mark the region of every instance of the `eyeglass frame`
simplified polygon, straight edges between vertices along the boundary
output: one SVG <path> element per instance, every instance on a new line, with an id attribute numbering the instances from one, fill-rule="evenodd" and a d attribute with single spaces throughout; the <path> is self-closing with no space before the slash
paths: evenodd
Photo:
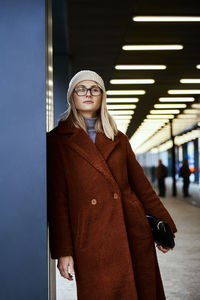
<path id="1" fill-rule="evenodd" d="M 86 86 L 82 86 L 86 89 L 86 93 L 83 95 L 78 95 L 77 90 L 78 87 L 74 88 L 74 92 L 80 97 L 88 95 L 87 94 L 89 89 L 91 95 L 95 97 L 96 96 L 100 96 L 101 95 L 103 91 L 102 90 L 99 86 L 94 86 L 90 88 L 84 87 Z M 92 94 L 92 90 L 94 87 L 98 87 L 100 90 L 100 94 L 96 95 L 94 95 Z"/>

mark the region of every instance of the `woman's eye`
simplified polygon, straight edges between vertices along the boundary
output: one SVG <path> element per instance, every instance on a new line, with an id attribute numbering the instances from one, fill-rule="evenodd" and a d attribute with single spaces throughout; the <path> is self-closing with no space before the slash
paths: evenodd
<path id="1" fill-rule="evenodd" d="M 84 87 L 80 87 L 79 86 L 78 91 L 83 92 L 85 91 L 85 88 Z"/>
<path id="2" fill-rule="evenodd" d="M 98 87 L 94 87 L 93 86 L 92 91 L 97 92 L 99 91 L 99 88 Z"/>

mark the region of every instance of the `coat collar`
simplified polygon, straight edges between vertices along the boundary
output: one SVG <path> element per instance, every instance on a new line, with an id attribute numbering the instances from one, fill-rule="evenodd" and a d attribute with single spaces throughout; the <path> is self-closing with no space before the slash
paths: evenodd
<path id="1" fill-rule="evenodd" d="M 114 141 L 113 141 L 106 137 L 104 133 L 97 133 L 96 135 L 95 144 L 89 136 L 83 129 L 77 128 L 71 125 L 67 121 L 63 121 L 58 126 L 58 132 L 63 135 L 66 135 L 66 138 L 63 139 L 64 143 L 74 150 L 105 176 L 107 179 L 113 183 L 115 183 L 114 179 L 107 165 L 106 161 L 117 146 L 119 142 L 119 138 L 118 135 L 116 136 Z"/>
<path id="2" fill-rule="evenodd" d="M 95 154 L 96 157 L 98 150 L 105 160 L 107 160 L 112 152 L 118 144 L 119 142 L 119 135 L 115 136 L 115 137 L 114 141 L 106 137 L 104 133 L 99 133 L 99 131 L 96 135 L 95 143 L 93 143 L 93 142 L 89 136 L 83 129 L 77 128 L 66 121 L 62 122 L 61 121 L 59 125 L 58 126 L 58 132 L 68 136 L 69 137 L 65 139 L 65 141 L 69 146 L 74 147 L 82 153 L 85 152 L 86 155 L 91 157 Z"/>

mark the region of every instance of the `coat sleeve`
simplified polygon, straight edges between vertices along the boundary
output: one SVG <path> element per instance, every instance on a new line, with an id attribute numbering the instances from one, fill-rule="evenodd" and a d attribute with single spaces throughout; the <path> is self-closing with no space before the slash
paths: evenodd
<path id="1" fill-rule="evenodd" d="M 62 256 L 73 256 L 72 244 L 70 224 L 69 217 L 68 209 L 67 192 L 67 188 L 61 156 L 61 152 L 59 149 L 59 144 L 58 139 L 52 137 L 50 132 L 47 135 L 47 180 L 48 210 L 49 233 L 50 243 L 50 247 L 51 257 L 54 259 L 58 258 Z"/>
<path id="2" fill-rule="evenodd" d="M 131 189 L 135 192 L 138 198 L 141 202 L 144 208 L 146 215 L 151 215 L 166 221 L 170 224 L 171 228 L 174 233 L 177 231 L 176 227 L 170 215 L 164 206 L 155 192 L 147 178 L 144 173 L 143 169 L 137 161 L 134 153 L 132 150 L 131 146 L 127 137 L 126 136 L 127 154 L 127 164 L 129 183 L 131 185 Z"/>

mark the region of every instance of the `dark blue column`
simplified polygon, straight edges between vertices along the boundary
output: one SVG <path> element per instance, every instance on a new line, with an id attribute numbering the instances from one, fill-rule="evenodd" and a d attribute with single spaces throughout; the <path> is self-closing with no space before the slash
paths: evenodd
<path id="1" fill-rule="evenodd" d="M 0 14 L 0 122 L 0 252 L 1 261 L 0 268 L 0 300 L 47 300 L 48 296 L 47 259 L 47 232 L 46 209 L 46 143 L 45 112 L 46 108 L 45 97 L 45 0 L 21 0 L 17 1 L 11 0 L 1 1 Z"/>
<path id="2" fill-rule="evenodd" d="M 185 158 L 188 158 L 187 143 L 186 143 L 182 145 L 183 147 L 183 162 Z"/>
<path id="3" fill-rule="evenodd" d="M 195 139 L 194 142 L 194 154 L 195 170 L 195 182 L 198 183 L 199 181 L 199 158 L 198 143 L 198 139 Z"/>

